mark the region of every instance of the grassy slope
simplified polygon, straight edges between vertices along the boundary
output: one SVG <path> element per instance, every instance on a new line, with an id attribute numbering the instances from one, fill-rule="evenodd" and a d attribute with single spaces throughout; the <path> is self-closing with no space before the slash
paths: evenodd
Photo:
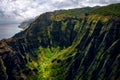
<path id="1" fill-rule="evenodd" d="M 94 9 L 90 12 L 97 14 L 108 16 L 113 16 L 120 17 L 120 3 L 116 4 L 113 4 L 106 6 L 95 9 Z"/>

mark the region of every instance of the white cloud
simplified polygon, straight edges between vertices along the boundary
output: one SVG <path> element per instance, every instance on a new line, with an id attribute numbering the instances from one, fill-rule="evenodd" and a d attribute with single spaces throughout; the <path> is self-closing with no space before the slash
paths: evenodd
<path id="1" fill-rule="evenodd" d="M 0 20 L 10 19 L 17 20 L 21 20 L 21 21 L 25 19 L 32 18 L 42 13 L 55 10 L 60 9 L 64 9 L 75 8 L 89 6 L 104 5 L 112 3 L 116 3 L 120 2 L 120 0 L 0 0 Z"/>

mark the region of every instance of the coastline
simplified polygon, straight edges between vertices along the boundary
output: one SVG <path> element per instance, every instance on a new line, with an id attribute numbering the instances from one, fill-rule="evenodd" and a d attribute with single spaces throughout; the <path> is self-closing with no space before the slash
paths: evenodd
<path id="1" fill-rule="evenodd" d="M 13 36 L 17 33 L 18 33 L 22 30 L 24 29 L 17 27 L 21 24 L 16 23 L 18 24 L 0 24 L 0 40 L 9 38 Z"/>

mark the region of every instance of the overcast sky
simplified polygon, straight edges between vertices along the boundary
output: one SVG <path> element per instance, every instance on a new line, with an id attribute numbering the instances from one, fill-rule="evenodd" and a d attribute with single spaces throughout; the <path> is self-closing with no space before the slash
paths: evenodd
<path id="1" fill-rule="evenodd" d="M 41 14 L 42 13 L 55 10 L 62 9 L 78 8 L 88 6 L 104 5 L 105 5 L 113 3 L 120 3 L 120 0 L 0 0 L 0 23 L 5 23 L 10 22 L 8 23 L 13 23 L 17 21 L 22 21 L 27 19 L 32 18 Z"/>

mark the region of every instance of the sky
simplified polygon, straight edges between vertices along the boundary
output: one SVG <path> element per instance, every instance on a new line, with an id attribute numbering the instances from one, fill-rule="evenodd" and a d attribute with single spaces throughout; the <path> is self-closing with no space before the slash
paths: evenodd
<path id="1" fill-rule="evenodd" d="M 37 16 L 45 12 L 46 12 L 62 9 L 80 8 L 82 7 L 91 6 L 91 7 L 94 6 L 98 6 L 98 5 L 100 6 L 109 4 L 114 3 L 120 3 L 120 0 L 0 0 L 0 24 L 13 23 L 18 23 L 25 20 L 36 17 Z"/>

